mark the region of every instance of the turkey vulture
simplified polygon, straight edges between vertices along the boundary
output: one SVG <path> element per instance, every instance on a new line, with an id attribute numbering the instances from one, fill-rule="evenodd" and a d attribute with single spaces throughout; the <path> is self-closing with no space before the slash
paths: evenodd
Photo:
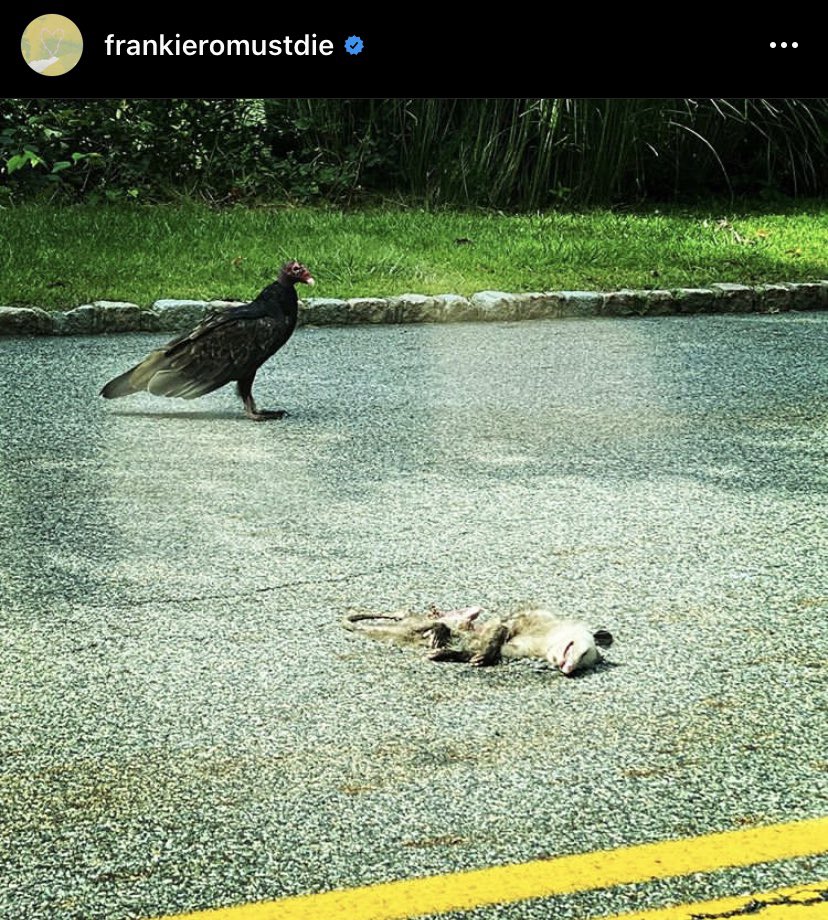
<path id="1" fill-rule="evenodd" d="M 251 391 L 258 368 L 288 341 L 296 326 L 298 307 L 296 283 L 316 284 L 309 270 L 298 261 L 290 261 L 282 267 L 277 281 L 266 288 L 250 303 L 209 314 L 191 332 L 183 334 L 151 353 L 132 369 L 108 382 L 99 393 L 106 398 L 119 398 L 144 390 L 154 395 L 193 399 L 217 389 L 234 380 L 248 417 L 256 421 L 284 417 L 284 410 L 258 410 Z"/>

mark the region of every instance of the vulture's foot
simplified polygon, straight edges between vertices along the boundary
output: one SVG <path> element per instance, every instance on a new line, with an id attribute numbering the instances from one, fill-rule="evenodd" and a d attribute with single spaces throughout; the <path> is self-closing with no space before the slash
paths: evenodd
<path id="1" fill-rule="evenodd" d="M 284 418 L 288 413 L 283 409 L 276 410 L 258 409 L 254 400 L 250 394 L 243 399 L 245 412 L 248 418 L 255 421 L 263 421 Z"/>
<path id="2" fill-rule="evenodd" d="M 285 410 L 250 409 L 246 407 L 246 414 L 249 419 L 256 421 L 261 421 L 279 419 L 285 418 L 288 414 Z"/>

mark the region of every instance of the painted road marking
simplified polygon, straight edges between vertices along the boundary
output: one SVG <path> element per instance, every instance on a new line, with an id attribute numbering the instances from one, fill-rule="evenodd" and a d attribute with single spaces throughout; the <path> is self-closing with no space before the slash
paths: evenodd
<path id="1" fill-rule="evenodd" d="M 602 920 L 699 920 L 703 918 L 718 918 L 759 915 L 762 920 L 824 920 L 828 915 L 828 882 L 816 884 L 796 886 L 758 894 L 750 894 L 614 916 Z"/>
<path id="2" fill-rule="evenodd" d="M 482 869 L 381 883 L 370 886 L 288 897 L 272 901 L 210 909 L 167 917 L 166 920 L 316 920 L 341 917 L 350 920 L 402 920 L 420 915 L 467 909 L 610 887 L 828 852 L 828 817 L 812 820 L 718 833 L 687 839 L 671 840 Z"/>

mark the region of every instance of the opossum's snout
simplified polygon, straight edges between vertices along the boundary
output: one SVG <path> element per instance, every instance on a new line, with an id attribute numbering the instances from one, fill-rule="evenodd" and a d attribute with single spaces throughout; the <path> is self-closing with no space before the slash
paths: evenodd
<path id="1" fill-rule="evenodd" d="M 600 655 L 592 642 L 586 643 L 572 639 L 566 644 L 561 653 L 551 649 L 549 658 L 565 676 L 572 676 L 576 671 L 590 667 L 598 662 Z"/>
<path id="2" fill-rule="evenodd" d="M 564 675 L 569 676 L 574 672 L 577 666 L 578 662 L 574 657 L 573 653 L 575 644 L 574 640 L 569 642 L 564 650 L 562 658 L 558 666 Z"/>

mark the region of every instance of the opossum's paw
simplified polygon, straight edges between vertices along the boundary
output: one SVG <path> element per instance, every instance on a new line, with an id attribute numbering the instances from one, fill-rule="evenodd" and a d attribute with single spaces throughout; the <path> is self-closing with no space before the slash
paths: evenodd
<path id="1" fill-rule="evenodd" d="M 427 646 L 431 649 L 441 649 L 448 645 L 451 640 L 451 630 L 446 624 L 440 623 L 435 623 L 424 635 Z"/>
<path id="2" fill-rule="evenodd" d="M 480 653 L 473 655 L 469 661 L 469 664 L 474 667 L 486 667 L 495 665 L 499 663 L 500 659 L 499 655 L 493 655 L 489 653 Z"/>

